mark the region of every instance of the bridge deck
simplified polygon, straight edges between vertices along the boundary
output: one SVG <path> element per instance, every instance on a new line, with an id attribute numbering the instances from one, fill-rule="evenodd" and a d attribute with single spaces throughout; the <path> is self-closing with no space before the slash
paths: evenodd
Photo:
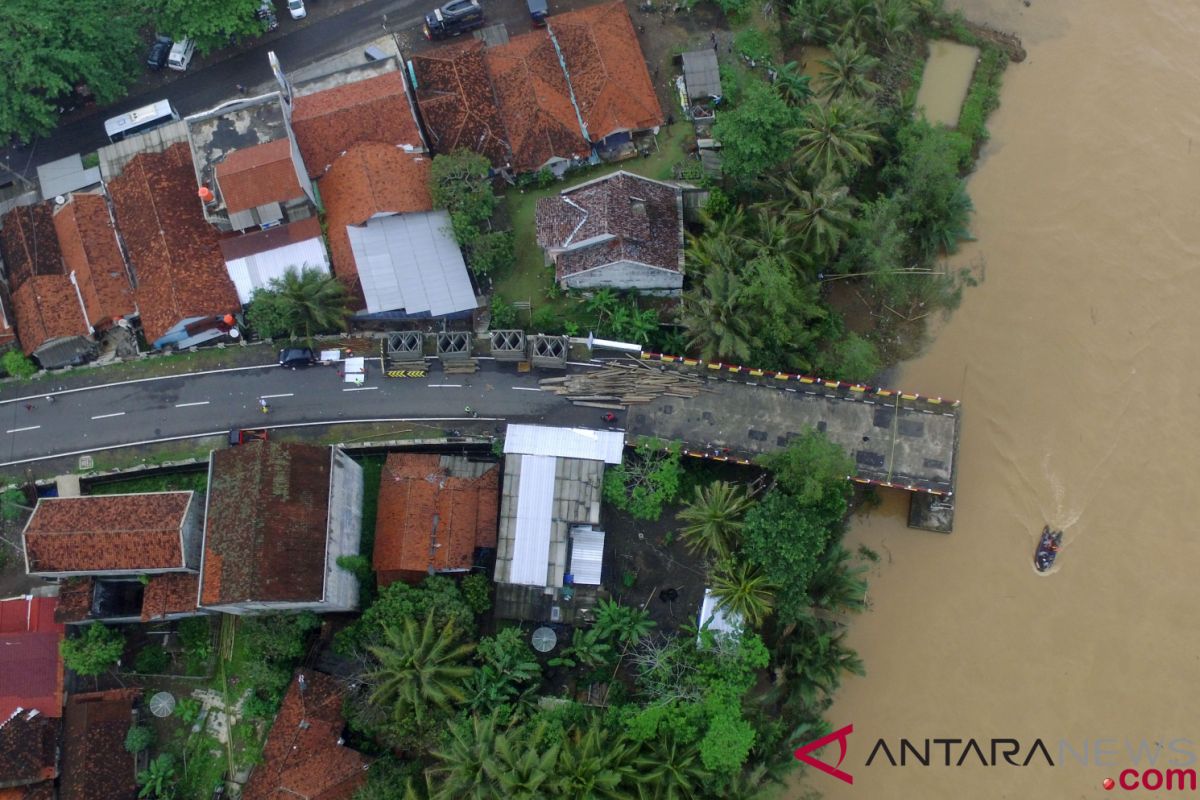
<path id="1" fill-rule="evenodd" d="M 957 403 L 835 382 L 825 382 L 734 367 L 711 368 L 662 365 L 669 369 L 682 369 L 705 377 L 705 390 L 696 398 L 661 397 L 647 404 L 630 406 L 626 438 L 631 442 L 641 435 L 681 441 L 690 449 L 710 452 L 728 449 L 730 457 L 751 457 L 785 447 L 789 439 L 810 428 L 819 429 L 848 452 L 856 463 L 856 481 L 944 495 L 953 493 L 959 418 Z"/>

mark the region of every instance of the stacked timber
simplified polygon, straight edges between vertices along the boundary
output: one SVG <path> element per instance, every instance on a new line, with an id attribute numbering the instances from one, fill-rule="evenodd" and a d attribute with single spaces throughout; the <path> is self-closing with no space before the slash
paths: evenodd
<path id="1" fill-rule="evenodd" d="M 478 364 L 475 359 L 455 360 L 448 360 L 442 359 L 443 374 L 471 374 L 476 372 L 478 368 Z"/>
<path id="2" fill-rule="evenodd" d="M 636 362 L 632 364 L 610 364 L 600 369 L 568 376 L 542 379 L 539 383 L 541 389 L 565 397 L 577 405 L 601 408 L 614 408 L 647 403 L 664 396 L 686 398 L 696 397 L 704 388 L 702 379 L 684 373 L 651 369 Z"/>

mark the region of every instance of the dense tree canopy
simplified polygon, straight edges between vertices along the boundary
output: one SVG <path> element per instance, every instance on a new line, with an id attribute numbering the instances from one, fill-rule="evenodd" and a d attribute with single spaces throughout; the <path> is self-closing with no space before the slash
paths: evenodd
<path id="1" fill-rule="evenodd" d="M 722 142 L 722 167 L 725 174 L 736 180 L 749 181 L 758 178 L 774 169 L 787 160 L 792 153 L 794 142 L 793 130 L 799 121 L 797 108 L 787 104 L 775 89 L 759 81 L 751 81 L 732 109 L 718 116 L 713 128 L 713 135 Z"/>
<path id="2" fill-rule="evenodd" d="M 265 23 L 256 16 L 262 0 L 206 0 L 199 2 L 192 0 L 156 0 L 158 29 L 176 40 L 189 38 L 194 41 L 199 52 L 206 53 L 228 45 L 232 37 L 257 36 L 265 30 Z"/>

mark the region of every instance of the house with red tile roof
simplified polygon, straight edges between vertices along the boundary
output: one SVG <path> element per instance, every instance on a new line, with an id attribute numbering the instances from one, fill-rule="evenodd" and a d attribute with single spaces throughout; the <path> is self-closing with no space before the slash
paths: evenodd
<path id="1" fill-rule="evenodd" d="M 325 80 L 298 86 L 292 114 L 292 126 L 305 164 L 311 177 L 316 178 L 326 173 L 340 156 L 355 145 L 371 142 L 393 145 L 409 152 L 423 152 L 426 148 L 414 111 L 410 103 L 404 76 L 393 59 L 344 70 L 331 77 L 341 82 L 330 87 Z"/>
<path id="2" fill-rule="evenodd" d="M 22 533 L 27 574 L 53 578 L 83 575 L 98 576 L 135 576 L 198 570 L 200 560 L 202 501 L 191 490 L 132 494 L 40 498 Z"/>
<path id="3" fill-rule="evenodd" d="M 229 215 L 244 212 L 272 203 L 286 204 L 305 195 L 292 160 L 291 143 L 285 138 L 234 150 L 216 165 L 214 173 L 216 183 Z"/>
<path id="4" fill-rule="evenodd" d="M 535 215 L 537 239 L 555 266 L 557 279 L 562 288 L 631 290 L 659 294 L 678 294 L 683 285 L 684 243 L 682 188 L 671 184 L 620 171 L 562 191 L 559 195 L 538 199 Z"/>
<path id="5" fill-rule="evenodd" d="M 217 320 L 240 307 L 237 292 L 225 269 L 219 246 L 220 235 L 205 219 L 196 191 L 195 176 L 187 144 L 177 142 L 161 153 L 141 152 L 126 164 L 121 174 L 108 183 L 116 218 L 137 282 L 135 294 L 146 339 L 158 347 L 169 345 L 189 346 L 225 336 Z"/>
<path id="6" fill-rule="evenodd" d="M 61 772 L 59 784 L 59 800 L 135 800 L 138 795 L 134 755 L 124 748 L 125 738 L 134 721 L 134 707 L 141 695 L 141 689 L 121 689 L 109 691 L 71 694 L 64 715 Z"/>
<path id="7" fill-rule="evenodd" d="M 210 454 L 201 574 L 197 607 L 234 614 L 251 614 L 285 610 L 350 611 L 358 606 L 358 584 L 354 574 L 336 564 L 339 557 L 357 555 L 361 538 L 362 468 L 340 449 L 295 443 L 258 442 Z"/>
<path id="8" fill-rule="evenodd" d="M 345 722 L 342 713 L 344 695 L 336 680 L 328 675 L 310 670 L 299 671 L 290 685 L 264 745 L 261 763 L 255 767 L 242 791 L 242 800 L 281 800 L 285 798 L 307 798 L 311 800 L 351 800 L 356 790 L 364 784 L 371 759 L 344 745 Z"/>
<path id="9" fill-rule="evenodd" d="M 35 798 L 53 799 L 53 781 L 58 773 L 58 742 L 61 719 L 47 716 L 34 709 L 18 711 L 0 721 L 0 799 L 23 800 Z"/>
<path id="10" fill-rule="evenodd" d="M 69 625 L 100 621 L 108 623 L 132 623 L 180 619 L 209 613 L 197 608 L 199 573 L 176 572 L 151 575 L 141 579 L 82 576 L 66 578 L 60 584 L 59 603 L 55 613 L 55 621 Z"/>
<path id="11" fill-rule="evenodd" d="M 656 131 L 664 119 L 627 9 L 622 2 L 611 2 L 549 17 L 546 28 L 511 38 L 508 43 L 487 49 L 478 41 L 437 48 L 414 55 L 410 63 L 416 82 L 416 98 L 433 150 L 442 154 L 464 147 L 486 155 L 496 168 L 524 172 L 548 168 L 560 175 L 569 165 L 595 156 L 609 160 L 633 155 L 635 135 Z"/>
<path id="12" fill-rule="evenodd" d="M 352 146 L 320 181 L 335 274 L 344 282 L 362 309 L 358 318 L 409 318 L 469 315 L 478 305 L 462 253 L 451 233 L 448 212 L 434 208 L 430 188 L 430 157 L 390 145 L 371 143 Z"/>
<path id="13" fill-rule="evenodd" d="M 47 717 L 58 718 L 62 716 L 63 664 L 59 649 L 65 628 L 54 620 L 57 596 L 35 595 L 0 600 L 0 720 L 6 720 L 20 711 L 36 711 Z"/>
<path id="14" fill-rule="evenodd" d="M 471 460 L 464 457 L 427 454 L 392 453 L 388 456 L 381 473 L 372 564 L 381 587 L 399 580 L 417 584 L 429 574 L 468 571 L 474 565 L 477 550 L 496 548 L 499 501 L 499 470 L 496 464 Z"/>
<path id="15" fill-rule="evenodd" d="M 103 195 L 76 193 L 67 195 L 65 204 L 55 206 L 53 220 L 63 260 L 64 270 L 78 288 L 88 323 L 93 329 L 102 330 L 119 320 L 137 315 L 137 308 L 126 262 L 121 252 L 107 201 Z"/>

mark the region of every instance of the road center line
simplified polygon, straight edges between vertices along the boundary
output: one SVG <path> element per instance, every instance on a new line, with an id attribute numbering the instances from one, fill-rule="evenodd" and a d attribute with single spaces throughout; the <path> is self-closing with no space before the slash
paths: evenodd
<path id="1" fill-rule="evenodd" d="M 346 388 L 342 390 L 345 392 L 349 392 L 371 390 L 375 390 L 380 387 L 374 386 L 369 386 L 367 387 L 360 387 Z"/>
<path id="2" fill-rule="evenodd" d="M 123 412 L 118 412 L 100 415 L 92 416 L 91 419 L 94 420 L 110 418 L 124 415 L 127 412 L 121 411 Z"/>
<path id="3" fill-rule="evenodd" d="M 264 399 L 283 398 L 290 397 L 294 396 L 294 393 L 284 393 L 282 394 L 276 394 L 262 395 L 261 397 Z"/>
<path id="4" fill-rule="evenodd" d="M 34 426 L 30 426 L 7 430 L 6 433 L 10 434 L 20 432 L 35 430 L 40 428 L 40 425 L 36 425 Z"/>
<path id="5" fill-rule="evenodd" d="M 462 388 L 462 384 L 428 384 L 426 388 Z"/>
<path id="6" fill-rule="evenodd" d="M 190 407 L 195 406 L 208 405 L 211 401 L 197 401 L 199 402 L 179 403 L 174 406 L 177 408 Z"/>
<path id="7" fill-rule="evenodd" d="M 524 391 L 532 391 L 537 392 L 542 390 L 536 387 L 519 387 L 513 386 L 515 387 L 509 387 L 513 390 Z"/>

